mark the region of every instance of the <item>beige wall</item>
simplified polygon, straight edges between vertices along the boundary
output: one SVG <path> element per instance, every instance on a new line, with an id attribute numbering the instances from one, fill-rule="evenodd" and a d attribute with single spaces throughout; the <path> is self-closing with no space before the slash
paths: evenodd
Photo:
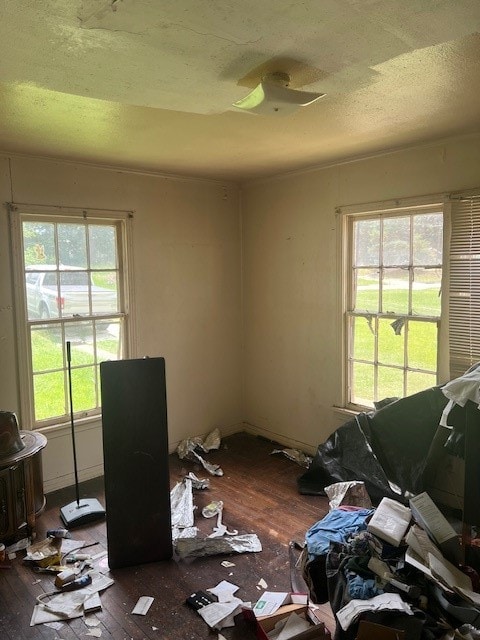
<path id="1" fill-rule="evenodd" d="M 411 197 L 480 186 L 480 136 L 471 136 L 446 143 L 388 154 L 378 157 L 247 185 L 242 195 L 244 319 L 244 418 L 251 430 L 284 443 L 313 450 L 345 419 L 333 412 L 332 407 L 341 401 L 340 328 L 337 270 L 337 224 L 335 207 L 405 197 Z"/>
<path id="2" fill-rule="evenodd" d="M 443 143 L 242 186 L 241 214 L 238 189 L 228 184 L 115 171 L 110 169 L 29 158 L 0 156 L 0 197 L 2 202 L 134 210 L 133 247 L 136 333 L 136 353 L 131 356 L 160 355 L 166 358 L 170 446 L 191 435 L 204 434 L 217 425 L 225 435 L 240 429 L 244 421 L 248 429 L 287 444 L 313 451 L 343 419 L 331 410 L 340 400 L 340 376 L 337 259 L 337 221 L 334 207 L 478 187 L 480 183 L 480 135 Z M 3 207 L 0 222 L 0 409 L 19 410 L 19 390 L 15 352 L 15 331 L 7 212 Z M 43 463 L 47 490 L 72 484 L 72 465 L 69 432 L 67 428 L 49 432 Z M 101 427 L 99 423 L 76 429 L 81 480 L 102 473 Z"/>
<path id="3" fill-rule="evenodd" d="M 32 204 L 134 210 L 133 249 L 136 335 L 136 353 L 131 357 L 164 356 L 166 360 L 170 448 L 184 438 L 207 433 L 216 426 L 225 434 L 240 429 L 242 419 L 241 398 L 240 214 L 238 188 L 221 182 L 168 178 L 38 159 L 0 156 L 0 201 Z M 19 411 L 19 393 L 15 351 L 15 324 L 6 208 L 2 207 L 0 217 L 0 409 Z M 68 428 L 48 432 L 48 445 L 44 452 L 44 475 L 46 490 L 72 484 L 71 447 Z M 78 459 L 81 480 L 102 473 L 101 426 L 97 424 L 77 428 Z M 21 428 L 27 429 L 30 425 L 21 423 Z"/>

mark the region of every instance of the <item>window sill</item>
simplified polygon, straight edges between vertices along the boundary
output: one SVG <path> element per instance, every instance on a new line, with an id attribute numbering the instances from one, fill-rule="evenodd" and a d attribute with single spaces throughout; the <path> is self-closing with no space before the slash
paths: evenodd
<path id="1" fill-rule="evenodd" d="M 62 437 L 71 434 L 71 423 L 62 423 L 60 424 L 45 426 L 34 430 L 45 435 L 48 439 Z M 94 429 L 101 428 L 101 416 L 94 416 L 86 418 L 80 418 L 74 422 L 75 433 L 79 433 Z"/>
<path id="2" fill-rule="evenodd" d="M 362 410 L 362 409 L 355 410 L 348 408 L 336 406 L 332 407 L 334 415 L 341 417 L 344 417 L 348 419 L 352 418 L 359 414 Z"/>

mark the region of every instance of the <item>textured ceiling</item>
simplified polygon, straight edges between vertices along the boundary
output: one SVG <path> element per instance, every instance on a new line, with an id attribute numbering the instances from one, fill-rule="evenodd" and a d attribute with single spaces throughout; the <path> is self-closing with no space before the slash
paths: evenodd
<path id="1" fill-rule="evenodd" d="M 165 1 L 159 0 L 4 0 L 0 15 L 0 150 L 183 174 L 243 180 L 480 130 L 480 0 L 331 0 L 295 2 L 280 0 Z M 230 104 L 246 95 L 268 71 L 289 71 L 292 87 L 327 93 L 323 99 L 288 116 L 258 116 L 235 110 Z"/>

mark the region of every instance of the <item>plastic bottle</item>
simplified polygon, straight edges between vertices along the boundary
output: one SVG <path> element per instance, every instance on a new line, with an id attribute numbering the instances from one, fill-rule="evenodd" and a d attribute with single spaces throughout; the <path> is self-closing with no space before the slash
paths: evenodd
<path id="1" fill-rule="evenodd" d="M 50 538 L 71 538 L 71 534 L 70 533 L 67 529 L 59 528 L 57 529 L 48 529 L 46 535 Z"/>

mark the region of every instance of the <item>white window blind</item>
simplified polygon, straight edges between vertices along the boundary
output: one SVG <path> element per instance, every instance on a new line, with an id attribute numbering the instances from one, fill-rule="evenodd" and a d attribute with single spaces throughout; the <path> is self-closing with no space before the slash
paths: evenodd
<path id="1" fill-rule="evenodd" d="M 450 375 L 452 379 L 464 374 L 472 364 L 480 363 L 480 194 L 465 196 L 452 196 L 451 203 L 450 277 L 449 282 L 449 329 Z"/>

